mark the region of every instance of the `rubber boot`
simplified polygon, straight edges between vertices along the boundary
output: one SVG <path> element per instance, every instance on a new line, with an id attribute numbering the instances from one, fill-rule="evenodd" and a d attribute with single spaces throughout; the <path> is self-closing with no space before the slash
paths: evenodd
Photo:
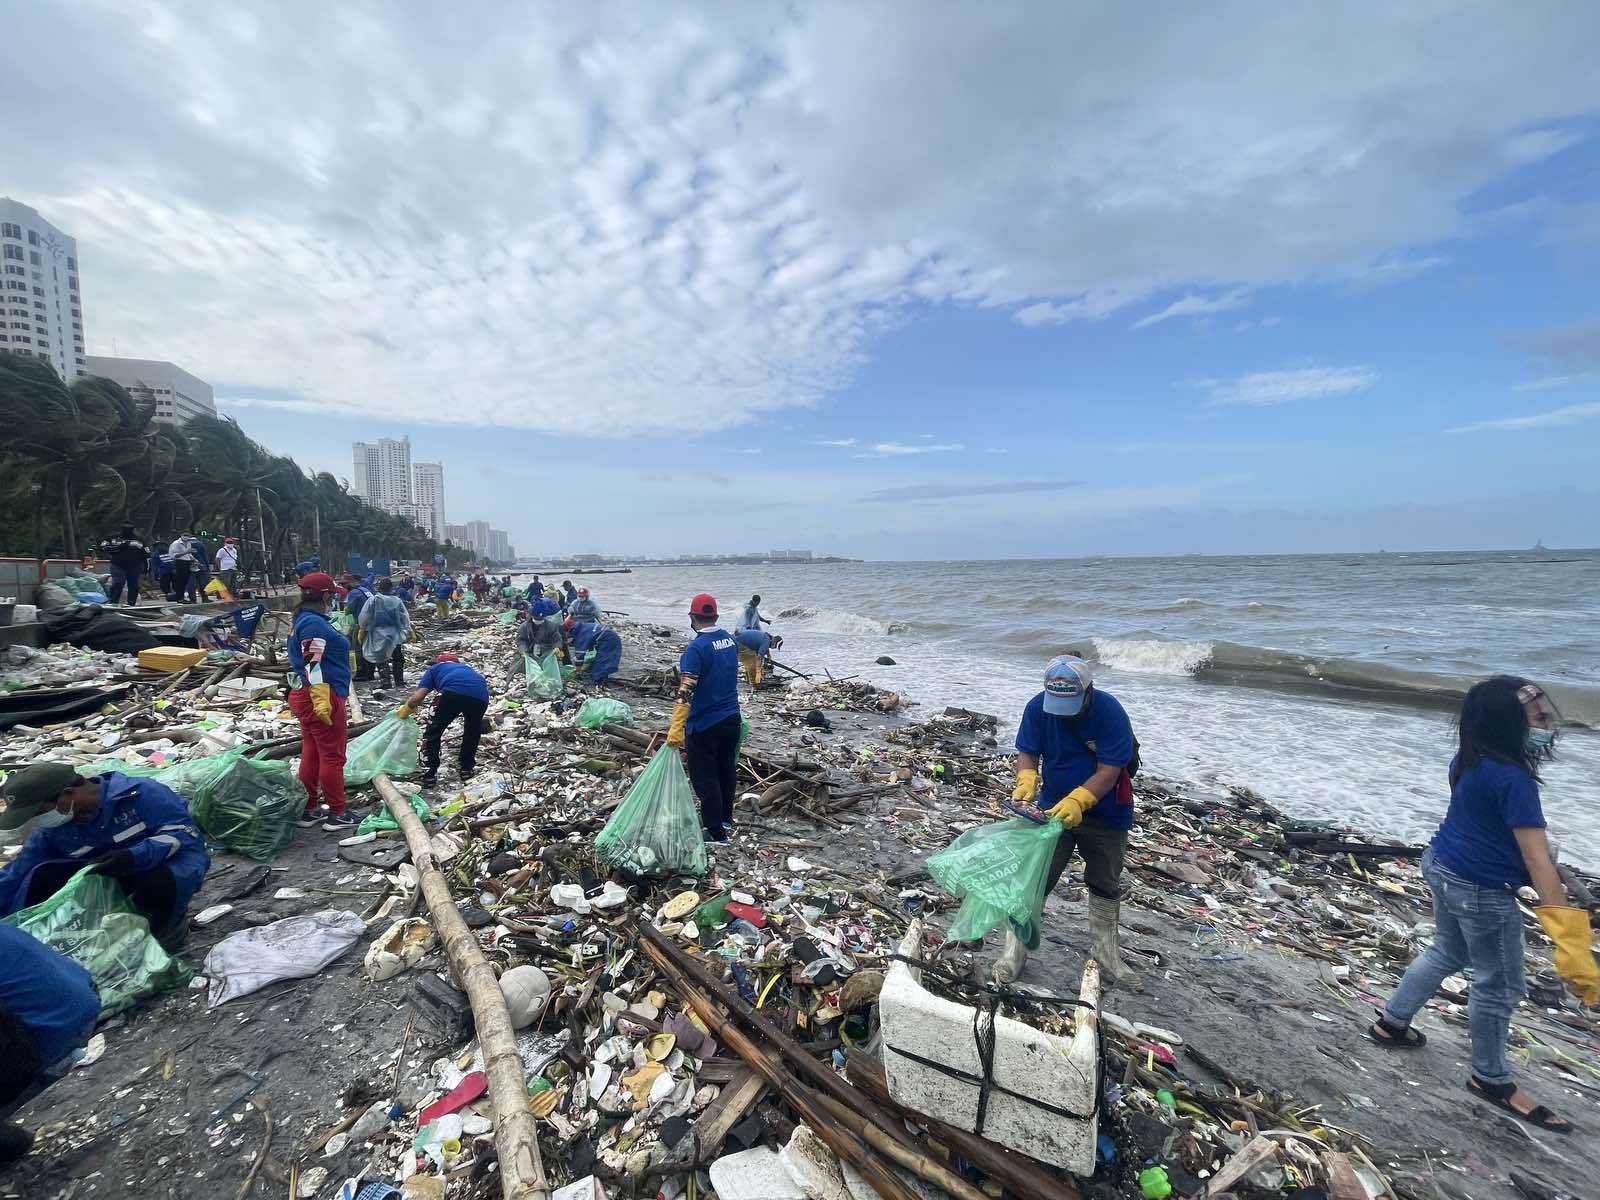
<path id="1" fill-rule="evenodd" d="M 1005 931 L 1005 948 L 990 971 L 991 982 L 1001 985 L 1008 985 L 1016 981 L 1024 969 L 1028 954 L 1027 944 L 1018 937 L 1008 922 Z"/>
<path id="2" fill-rule="evenodd" d="M 1089 892 L 1088 899 L 1090 927 L 1091 957 L 1100 965 L 1102 977 L 1109 983 L 1114 984 L 1128 975 L 1120 956 L 1119 921 L 1120 904 L 1118 900 L 1104 898 Z"/>

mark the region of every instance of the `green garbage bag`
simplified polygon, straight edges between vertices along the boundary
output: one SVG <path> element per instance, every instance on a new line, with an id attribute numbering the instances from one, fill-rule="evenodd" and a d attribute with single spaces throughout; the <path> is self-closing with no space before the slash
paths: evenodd
<path id="1" fill-rule="evenodd" d="M 54 950 L 80 963 L 90 974 L 101 998 L 101 1019 L 113 1016 L 145 998 L 186 986 L 194 972 L 180 960 L 169 955 L 151 935 L 146 918 L 136 910 L 113 878 L 84 869 L 44 902 L 3 918 L 5 924 L 21 929 Z"/>
<path id="2" fill-rule="evenodd" d="M 508 611 L 499 613 L 496 619 L 499 624 L 508 625 L 512 623 L 516 618 L 516 614 L 512 611 Z"/>
<path id="3" fill-rule="evenodd" d="M 372 728 L 347 745 L 344 779 L 346 786 L 363 786 L 371 782 L 376 773 L 382 772 L 393 778 L 405 777 L 416 773 L 419 764 L 418 749 L 419 723 L 411 718 L 399 718 L 391 711 Z"/>
<path id="4" fill-rule="evenodd" d="M 980 939 L 1009 919 L 1031 950 L 1037 948 L 1047 873 L 1057 842 L 1065 826 L 1053 819 L 1040 824 L 1020 817 L 970 829 L 924 861 L 929 875 L 943 890 L 962 901 L 945 939 L 950 942 Z"/>
<path id="5" fill-rule="evenodd" d="M 629 726 L 633 725 L 633 715 L 630 707 L 623 701 L 602 697 L 592 697 L 585 700 L 576 717 L 576 723 L 585 728 L 593 729 L 607 723 Z"/>
<path id="6" fill-rule="evenodd" d="M 736 744 L 736 758 L 742 752 L 742 748 L 747 738 L 751 728 L 749 720 L 741 716 L 741 721 L 739 735 Z"/>
<path id="7" fill-rule="evenodd" d="M 703 875 L 707 868 L 707 855 L 694 794 L 675 747 L 665 746 L 658 750 L 594 842 L 598 859 L 637 876 L 681 874 Z"/>
<path id="8" fill-rule="evenodd" d="M 331 623 L 337 631 L 347 638 L 353 641 L 357 625 L 357 617 L 346 610 L 341 610 L 332 618 Z"/>
<path id="9" fill-rule="evenodd" d="M 359 835 L 375 832 L 390 831 L 399 829 L 398 823 L 383 805 L 363 819 L 356 830 Z M 408 796 L 409 804 L 419 818 L 425 821 L 431 816 L 428 804 L 418 795 Z"/>
<path id="10" fill-rule="evenodd" d="M 85 776 L 116 772 L 155 779 L 184 797 L 198 826 L 211 840 L 258 861 L 271 861 L 292 841 L 297 820 L 307 805 L 306 791 L 286 760 L 256 760 L 245 757 L 244 747 L 159 768 L 133 766 L 110 758 L 77 769 Z"/>
<path id="11" fill-rule="evenodd" d="M 563 694 L 564 686 L 557 652 L 553 650 L 537 661 L 528 655 L 524 655 L 527 694 L 535 699 L 550 700 L 558 698 Z"/>

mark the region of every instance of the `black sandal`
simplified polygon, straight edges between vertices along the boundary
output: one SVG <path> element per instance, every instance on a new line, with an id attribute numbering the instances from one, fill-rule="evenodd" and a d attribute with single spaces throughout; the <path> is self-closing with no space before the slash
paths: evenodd
<path id="1" fill-rule="evenodd" d="M 1497 1085 L 1485 1084 L 1475 1076 L 1470 1076 L 1465 1088 L 1475 1095 L 1521 1120 L 1545 1130 L 1564 1134 L 1572 1132 L 1574 1127 L 1570 1122 L 1551 1111 L 1547 1106 L 1540 1104 L 1530 1111 L 1524 1112 L 1516 1108 L 1509 1101 L 1519 1088 L 1515 1082 Z"/>
<path id="2" fill-rule="evenodd" d="M 1411 1026 L 1398 1026 L 1379 1014 L 1375 1023 L 1367 1028 L 1364 1035 L 1368 1040 L 1382 1046 L 1395 1049 L 1418 1049 L 1426 1045 L 1426 1036 Z"/>

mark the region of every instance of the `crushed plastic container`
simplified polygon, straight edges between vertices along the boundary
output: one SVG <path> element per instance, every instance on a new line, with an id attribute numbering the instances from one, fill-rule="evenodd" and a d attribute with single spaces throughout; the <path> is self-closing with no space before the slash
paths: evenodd
<path id="1" fill-rule="evenodd" d="M 890 1095 L 897 1103 L 950 1125 L 983 1136 L 1033 1158 L 1087 1176 L 1095 1171 L 1098 1128 L 1097 1091 L 1099 1064 L 1096 1011 L 1100 992 L 1100 967 L 1090 959 L 1082 978 L 1072 1038 L 1053 1036 L 1004 1015 L 993 1018 L 993 1052 L 988 1086 L 979 1054 L 980 1036 L 986 1041 L 991 1018 L 972 1007 L 936 996 L 921 986 L 920 971 L 901 960 L 891 965 L 879 1000 L 883 1039 L 882 1054 Z M 917 958 L 923 936 L 922 921 L 913 920 L 898 950 L 906 958 Z M 988 1092 L 982 1129 L 978 1121 L 980 1096 Z"/>

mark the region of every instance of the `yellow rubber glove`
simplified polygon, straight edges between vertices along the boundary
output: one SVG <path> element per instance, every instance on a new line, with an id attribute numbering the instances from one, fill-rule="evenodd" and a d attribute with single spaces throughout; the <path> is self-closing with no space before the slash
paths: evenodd
<path id="1" fill-rule="evenodd" d="M 332 716 L 331 693 L 329 685 L 325 683 L 312 684 L 309 690 L 313 712 L 317 719 L 326 725 L 332 725 Z"/>
<path id="2" fill-rule="evenodd" d="M 354 632 L 354 640 L 358 646 L 364 641 L 366 631 L 358 625 Z"/>
<path id="3" fill-rule="evenodd" d="M 686 722 L 689 712 L 688 702 L 680 701 L 674 707 L 672 714 L 666 741 L 669 746 L 680 747 L 684 746 L 686 727 Z"/>
<path id="4" fill-rule="evenodd" d="M 394 714 L 398 719 L 403 720 L 408 719 L 411 715 L 413 710 L 408 700 L 394 710 Z"/>
<path id="5" fill-rule="evenodd" d="M 1041 780 L 1038 771 L 1033 768 L 1023 768 L 1017 774 L 1016 785 L 1011 796 L 1012 800 L 1022 803 L 1032 803 L 1038 794 L 1041 784 Z"/>
<path id="6" fill-rule="evenodd" d="M 1600 970 L 1591 947 L 1591 931 L 1588 913 L 1583 909 L 1565 906 L 1537 906 L 1535 912 L 1546 933 L 1554 942 L 1553 961 L 1556 971 L 1585 1005 L 1592 1007 L 1600 1005 Z"/>
<path id="7" fill-rule="evenodd" d="M 1069 828 L 1075 827 L 1081 823 L 1084 813 L 1100 801 L 1086 788 L 1080 786 L 1074 789 L 1056 805 L 1047 812 L 1050 817 L 1061 822 Z"/>

